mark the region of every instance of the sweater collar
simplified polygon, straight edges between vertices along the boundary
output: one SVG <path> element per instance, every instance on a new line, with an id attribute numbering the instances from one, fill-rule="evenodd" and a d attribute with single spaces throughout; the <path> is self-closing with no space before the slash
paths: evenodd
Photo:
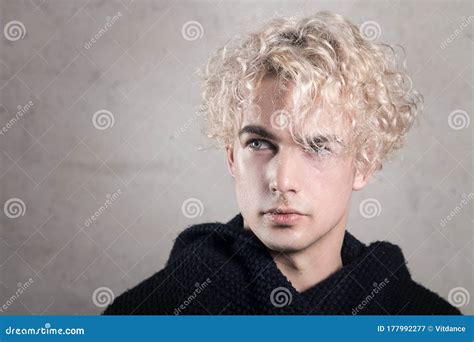
<path id="1" fill-rule="evenodd" d="M 341 257 L 343 265 L 344 266 L 350 263 L 350 262 L 364 251 L 365 245 L 346 230 L 344 235 L 342 247 L 341 252 Z M 239 213 L 226 223 L 228 225 L 236 229 L 240 233 L 248 236 L 249 237 L 252 235 L 251 241 L 255 244 L 260 246 L 264 246 L 253 233 L 248 231 L 244 229 L 243 224 L 243 217 L 241 213 Z"/>
<path id="2" fill-rule="evenodd" d="M 298 307 L 308 307 L 315 308 L 309 313 L 316 314 L 320 312 L 336 311 L 347 314 L 362 301 L 365 297 L 376 289 L 385 288 L 385 296 L 389 293 L 394 294 L 401 290 L 406 282 L 411 280 L 403 255 L 399 247 L 388 242 L 378 241 L 367 246 L 356 238 L 346 230 L 341 251 L 343 267 L 322 281 L 301 293 L 296 290 L 289 281 L 281 272 L 271 257 L 265 245 L 251 232 L 243 228 L 243 218 L 240 212 L 226 224 L 234 229 L 238 236 L 236 243 L 245 247 L 240 249 L 242 255 L 253 255 L 257 260 L 257 255 L 266 263 L 251 263 L 256 266 L 255 272 L 260 272 L 262 279 L 276 279 L 274 283 L 286 288 L 290 291 L 293 301 L 291 306 Z M 343 306 L 333 307 L 335 303 L 343 303 Z M 286 311 L 292 311 L 289 306 Z"/>

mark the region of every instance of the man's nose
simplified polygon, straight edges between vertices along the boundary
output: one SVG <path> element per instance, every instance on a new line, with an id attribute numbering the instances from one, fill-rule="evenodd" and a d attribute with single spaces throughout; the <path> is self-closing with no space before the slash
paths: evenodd
<path id="1" fill-rule="evenodd" d="M 278 192 L 281 194 L 291 193 L 292 192 L 297 193 L 300 189 L 299 180 L 303 171 L 301 168 L 301 163 L 298 162 L 298 154 L 296 150 L 292 149 L 285 150 L 280 150 L 273 158 L 269 170 L 269 178 L 270 180 L 269 185 L 271 192 Z"/>

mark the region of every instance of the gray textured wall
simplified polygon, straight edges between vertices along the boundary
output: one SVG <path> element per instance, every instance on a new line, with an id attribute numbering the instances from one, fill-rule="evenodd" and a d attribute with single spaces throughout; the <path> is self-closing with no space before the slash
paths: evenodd
<path id="1" fill-rule="evenodd" d="M 211 51 L 227 39 L 275 14 L 293 15 L 326 9 L 339 12 L 358 24 L 374 20 L 380 27 L 380 40 L 404 45 L 408 55 L 407 67 L 425 98 L 426 110 L 418 126 L 411 132 L 406 149 L 384 168 L 364 191 L 355 193 L 348 229 L 365 242 L 386 239 L 401 245 L 415 279 L 459 305 L 464 313 L 472 313 L 473 278 L 472 123 L 473 65 L 472 46 L 473 10 L 471 1 L 329 1 L 170 1 L 0 0 L 0 202 L 0 305 L 6 305 L 2 314 L 93 314 L 102 311 L 100 299 L 107 300 L 107 291 L 117 295 L 163 267 L 176 234 L 187 226 L 199 222 L 228 220 L 238 212 L 232 180 L 227 173 L 224 153 L 208 149 L 209 143 L 200 132 L 196 112 L 200 92 L 194 70 L 205 62 Z M 183 215 L 182 206 L 190 198 L 202 207 L 197 217 Z M 372 198 L 378 207 L 374 217 L 359 206 L 367 198 Z M 112 204 L 91 224 L 85 223 L 108 199 Z M 182 30 L 191 21 L 198 21 L 197 32 Z M 106 25 L 111 27 L 94 42 L 90 40 Z M 17 296 L 19 286 L 25 290 Z"/>

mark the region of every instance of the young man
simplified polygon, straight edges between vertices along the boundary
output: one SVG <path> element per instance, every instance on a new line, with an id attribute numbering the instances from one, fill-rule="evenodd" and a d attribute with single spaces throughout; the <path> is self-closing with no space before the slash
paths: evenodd
<path id="1" fill-rule="evenodd" d="M 421 108 L 422 98 L 412 87 L 410 77 L 397 66 L 391 46 L 368 40 L 359 29 L 341 16 L 327 12 L 320 12 L 313 16 L 298 20 L 279 18 L 272 20 L 260 30 L 224 46 L 209 62 L 203 73 L 204 87 L 203 96 L 209 135 L 225 148 L 230 173 L 234 178 L 240 213 L 227 223 L 207 223 L 189 227 L 177 237 L 165 268 L 117 298 L 104 314 L 428 314 L 459 314 L 458 310 L 437 295 L 412 280 L 400 248 L 387 242 L 376 242 L 366 246 L 346 231 L 349 208 L 352 192 L 363 189 L 388 155 L 402 146 L 404 138 Z"/>

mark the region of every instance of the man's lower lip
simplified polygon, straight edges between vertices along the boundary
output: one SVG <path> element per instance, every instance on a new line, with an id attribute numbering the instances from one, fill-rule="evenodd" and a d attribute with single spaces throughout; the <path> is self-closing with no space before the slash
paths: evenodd
<path id="1" fill-rule="evenodd" d="M 278 224 L 293 224 L 303 217 L 303 215 L 293 213 L 289 214 L 281 214 L 265 213 L 265 217 L 266 217 L 272 222 Z"/>

